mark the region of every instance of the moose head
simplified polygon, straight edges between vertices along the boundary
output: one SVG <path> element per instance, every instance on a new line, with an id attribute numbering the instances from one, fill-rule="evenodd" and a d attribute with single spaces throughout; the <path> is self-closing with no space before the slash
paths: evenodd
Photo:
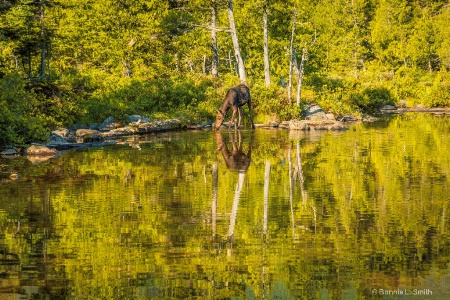
<path id="1" fill-rule="evenodd" d="M 223 123 L 225 118 L 225 114 L 221 111 L 222 110 L 216 109 L 217 111 L 216 120 L 213 126 L 214 129 L 218 129 Z"/>

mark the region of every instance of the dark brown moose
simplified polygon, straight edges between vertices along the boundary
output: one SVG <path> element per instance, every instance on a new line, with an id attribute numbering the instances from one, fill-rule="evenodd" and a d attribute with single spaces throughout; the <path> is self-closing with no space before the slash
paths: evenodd
<path id="1" fill-rule="evenodd" d="M 218 130 L 215 133 L 216 142 L 217 146 L 217 150 L 221 152 L 227 167 L 231 170 L 237 171 L 240 173 L 245 173 L 250 165 L 251 157 L 251 151 L 253 135 L 249 145 L 248 152 L 244 153 L 242 149 L 242 142 L 241 135 L 240 131 L 232 133 L 230 132 L 231 151 L 228 149 L 227 145 L 224 141 L 222 134 Z"/>
<path id="2" fill-rule="evenodd" d="M 216 120 L 214 125 L 214 129 L 218 129 L 223 123 L 227 113 L 231 107 L 232 115 L 230 121 L 230 125 L 233 125 L 236 129 L 236 113 L 238 113 L 238 121 L 237 126 L 239 129 L 241 122 L 241 107 L 247 103 L 249 107 L 249 111 L 250 119 L 252 125 L 252 129 L 255 129 L 255 126 L 253 122 L 251 102 L 250 92 L 248 87 L 244 83 L 229 89 L 226 94 L 224 101 L 221 107 L 217 111 Z"/>

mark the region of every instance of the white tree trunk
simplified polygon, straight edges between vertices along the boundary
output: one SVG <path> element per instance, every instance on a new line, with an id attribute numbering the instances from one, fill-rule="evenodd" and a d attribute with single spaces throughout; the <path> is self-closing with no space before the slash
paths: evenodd
<path id="1" fill-rule="evenodd" d="M 212 48 L 212 54 L 213 54 L 211 70 L 211 74 L 214 78 L 218 76 L 218 56 L 217 43 L 216 26 L 216 22 L 217 8 L 215 4 L 214 2 L 211 11 L 211 28 Z"/>
<path id="2" fill-rule="evenodd" d="M 238 70 L 240 79 L 243 84 L 247 81 L 244 63 L 241 55 L 235 24 L 234 20 L 233 5 L 231 0 L 229 0 L 228 3 L 228 16 L 230 28 L 230 31 L 231 35 L 236 58 L 238 65 Z"/>
<path id="3" fill-rule="evenodd" d="M 302 54 L 301 61 L 298 72 L 298 80 L 297 87 L 296 102 L 297 106 L 300 106 L 301 100 L 301 94 L 303 78 L 304 69 L 304 65 L 306 61 L 308 58 L 307 53 L 307 49 L 305 48 L 303 48 L 303 52 Z"/>
<path id="4" fill-rule="evenodd" d="M 268 30 L 267 9 L 267 0 L 266 0 L 264 4 L 263 13 L 263 21 L 264 41 L 264 67 L 265 83 L 268 87 L 271 83 L 270 72 L 269 55 L 268 36 Z"/>
<path id="5" fill-rule="evenodd" d="M 293 44 L 294 41 L 295 27 L 296 14 L 294 10 L 292 25 L 292 28 L 290 46 L 290 54 L 289 73 L 288 92 L 288 99 L 289 103 L 292 103 L 292 77 L 293 65 L 295 57 L 295 52 Z"/>

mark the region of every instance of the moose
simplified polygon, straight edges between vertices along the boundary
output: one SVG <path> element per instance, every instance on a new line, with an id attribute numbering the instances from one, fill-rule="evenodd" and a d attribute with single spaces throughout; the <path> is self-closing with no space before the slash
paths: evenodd
<path id="1" fill-rule="evenodd" d="M 236 130 L 236 113 L 238 113 L 238 121 L 237 126 L 239 129 L 241 122 L 241 107 L 248 103 L 249 109 L 250 120 L 252 125 L 252 129 L 255 129 L 255 126 L 253 122 L 251 102 L 250 92 L 248 87 L 244 83 L 229 89 L 226 94 L 224 101 L 221 107 L 217 111 L 216 120 L 213 128 L 218 129 L 223 123 L 227 113 L 230 107 L 232 111 L 232 115 L 230 121 L 230 125 L 234 125 Z"/>

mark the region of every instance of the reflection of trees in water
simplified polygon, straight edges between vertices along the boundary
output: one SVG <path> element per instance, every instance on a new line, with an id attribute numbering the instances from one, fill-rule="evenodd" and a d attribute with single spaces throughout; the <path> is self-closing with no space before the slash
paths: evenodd
<path id="1" fill-rule="evenodd" d="M 370 288 L 397 288 L 400 283 L 420 287 L 421 282 L 447 280 L 449 254 L 448 223 L 448 157 L 449 139 L 440 131 L 448 130 L 448 122 L 436 129 L 419 121 L 407 126 L 397 123 L 387 131 L 370 131 L 358 126 L 335 139 L 332 133 L 326 133 L 311 142 L 306 132 L 299 137 L 289 133 L 256 131 L 250 166 L 246 171 L 234 229 L 235 236 L 230 243 L 227 237 L 239 174 L 226 168 L 221 152 L 217 151 L 215 136 L 210 132 L 199 144 L 189 133 L 184 140 L 166 140 L 157 147 L 141 143 L 141 150 L 99 149 L 94 152 L 77 152 L 40 166 L 33 166 L 34 170 L 61 169 L 59 181 L 37 175 L 30 181 L 24 172 L 23 179 L 1 186 L 0 195 L 9 195 L 7 201 L 0 201 L 2 238 L 0 252 L 5 260 L 1 265 L 3 282 L 17 290 L 23 288 L 18 279 L 44 292 L 56 278 L 52 295 L 67 277 L 73 294 L 85 299 L 97 292 L 101 298 L 129 299 L 138 293 L 143 298 L 186 298 L 198 295 L 213 298 L 245 297 L 253 292 L 256 298 L 290 295 L 294 298 L 340 298 L 349 291 L 360 298 L 371 297 Z M 75 183 L 78 168 L 91 177 Z M 249 135 L 242 131 L 243 151 L 246 155 Z M 232 151 L 230 136 L 227 131 L 222 138 Z M 211 240 L 211 232 L 223 234 L 224 238 Z M 44 225 L 45 210 L 52 225 Z M 420 132 L 428 137 L 425 146 Z M 43 204 L 45 186 L 47 203 Z M 19 260 L 21 264 L 5 264 Z M 20 228 L 16 220 L 20 214 Z M 47 264 L 45 275 L 41 270 Z"/>
<path id="2" fill-rule="evenodd" d="M 227 237 L 228 243 L 227 255 L 231 257 L 233 250 L 233 237 L 238 215 L 238 207 L 246 172 L 250 163 L 251 148 L 253 140 L 252 136 L 247 155 L 242 150 L 242 145 L 241 132 L 230 133 L 229 141 L 231 148 L 231 152 L 224 139 L 221 132 L 215 132 L 217 150 L 220 151 L 228 169 L 238 171 L 238 181 L 235 189 Z M 295 221 L 296 206 L 300 204 L 301 210 L 314 213 L 314 229 L 316 226 L 315 205 L 307 201 L 307 193 L 303 183 L 305 181 L 300 150 L 300 142 L 296 143 L 296 159 L 294 165 L 291 153 L 291 145 L 288 150 L 289 175 L 289 203 L 293 241 L 296 243 L 299 236 L 295 233 L 297 225 Z M 270 180 L 271 174 L 271 163 L 270 159 L 266 159 L 263 177 L 264 184 L 262 201 L 263 205 L 261 256 L 261 267 L 260 282 L 261 290 L 259 294 L 268 297 L 270 288 L 269 282 L 270 274 L 267 269 L 270 264 L 270 260 L 267 253 L 270 233 L 268 224 L 270 208 L 269 203 Z M 215 162 L 212 167 L 212 203 L 211 207 L 212 211 L 212 229 L 213 237 L 216 237 L 216 230 L 218 191 L 218 166 Z M 302 202 L 298 203 L 294 203 L 293 193 L 297 183 L 300 189 Z M 279 291 L 272 291 L 272 295 L 278 294 L 288 296 L 290 295 L 289 289 L 287 285 L 283 285 Z M 281 174 L 272 174 L 277 177 Z"/>
<path id="3" fill-rule="evenodd" d="M 49 254 L 49 243 L 58 239 L 55 232 L 52 218 L 54 214 L 52 205 L 50 189 L 47 185 L 40 186 L 38 190 L 26 182 L 16 182 L 18 187 L 28 192 L 27 200 L 13 204 L 16 208 L 16 217 L 8 231 L 13 232 L 13 243 L 0 245 L 0 272 L 2 276 L 2 286 L 7 288 L 1 288 L 1 295 L 10 295 L 14 297 L 21 295 L 22 299 L 33 299 L 51 297 L 65 298 L 69 294 L 68 285 L 64 268 L 58 267 L 58 262 L 53 254 Z"/>

